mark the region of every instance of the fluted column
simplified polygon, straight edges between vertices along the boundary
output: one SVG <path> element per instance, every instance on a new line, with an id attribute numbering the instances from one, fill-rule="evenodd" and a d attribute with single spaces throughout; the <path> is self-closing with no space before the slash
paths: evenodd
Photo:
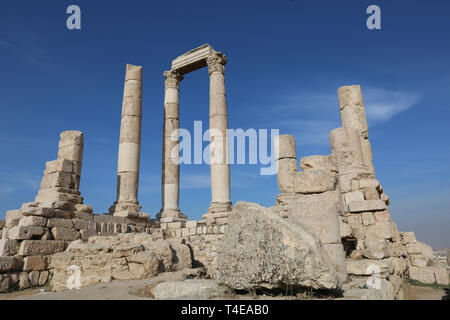
<path id="1" fill-rule="evenodd" d="M 121 216 L 134 216 L 139 215 L 140 207 L 138 200 L 139 169 L 140 165 L 141 127 L 142 117 L 142 67 L 127 64 L 123 99 L 118 160 L 117 193 L 117 197 L 115 203 L 110 209 L 110 213 Z"/>
<path id="2" fill-rule="evenodd" d="M 208 210 L 208 214 L 222 213 L 231 211 L 230 182 L 230 176 L 228 140 L 227 134 L 228 124 L 224 73 L 227 60 L 226 56 L 218 52 L 213 52 L 215 53 L 207 58 L 207 62 L 210 79 L 210 151 L 211 185 L 212 201 Z"/>
<path id="3" fill-rule="evenodd" d="M 164 72 L 165 84 L 164 114 L 163 135 L 162 160 L 162 181 L 161 185 L 162 201 L 162 207 L 160 213 L 157 214 L 157 217 L 169 221 L 173 221 L 188 218 L 179 210 L 179 179 L 180 175 L 179 156 L 179 83 L 183 78 L 181 74 L 174 70 Z"/>
<path id="4" fill-rule="evenodd" d="M 359 130 L 364 163 L 370 171 L 374 174 L 374 167 L 372 162 L 373 160 L 371 144 L 368 138 L 368 127 L 364 104 L 362 94 L 361 87 L 358 85 L 353 85 L 351 86 L 343 86 L 338 89 L 338 93 L 342 126 L 346 128 L 350 128 Z"/>

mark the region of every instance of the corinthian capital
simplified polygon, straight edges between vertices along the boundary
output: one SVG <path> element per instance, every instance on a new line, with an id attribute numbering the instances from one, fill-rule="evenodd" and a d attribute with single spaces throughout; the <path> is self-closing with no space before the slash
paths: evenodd
<path id="1" fill-rule="evenodd" d="M 180 81 L 183 80 L 183 77 L 178 71 L 174 70 L 164 71 L 165 85 L 167 87 L 176 87 L 178 88 Z"/>
<path id="2" fill-rule="evenodd" d="M 206 58 L 208 69 L 209 74 L 211 74 L 214 72 L 219 72 L 223 74 L 225 73 L 225 65 L 227 62 L 227 57 L 223 54 L 220 52 L 214 52 L 214 54 Z"/>

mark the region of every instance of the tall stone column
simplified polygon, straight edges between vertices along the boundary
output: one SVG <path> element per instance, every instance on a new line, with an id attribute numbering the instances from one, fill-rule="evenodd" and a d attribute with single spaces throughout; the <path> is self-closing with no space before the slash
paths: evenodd
<path id="1" fill-rule="evenodd" d="M 207 58 L 207 64 L 210 77 L 210 151 L 211 185 L 212 201 L 208 210 L 208 214 L 226 213 L 231 211 L 230 182 L 229 151 L 227 132 L 228 127 L 225 82 L 224 74 L 227 57 L 219 52 L 215 52 Z"/>
<path id="2" fill-rule="evenodd" d="M 364 104 L 360 85 L 353 85 L 351 86 L 343 86 L 338 89 L 338 93 L 340 108 L 340 112 L 342 124 L 343 127 L 348 128 L 358 129 L 360 133 L 360 137 L 364 163 L 374 175 L 374 167 L 372 162 L 373 160 L 371 144 L 368 138 L 368 127 Z"/>
<path id="3" fill-rule="evenodd" d="M 138 190 L 139 178 L 140 156 L 142 107 L 142 67 L 127 64 L 126 71 L 123 100 L 118 159 L 117 196 L 115 203 L 110 209 L 110 213 L 119 216 L 138 216 L 141 208 L 138 201 Z"/>
<path id="4" fill-rule="evenodd" d="M 162 203 L 161 211 L 157 215 L 157 217 L 167 222 L 188 219 L 185 215 L 181 213 L 179 206 L 179 179 L 180 175 L 179 136 L 179 85 L 183 77 L 180 73 L 174 70 L 164 71 L 165 85 L 164 114 L 163 135 L 162 160 L 162 181 L 161 185 Z"/>

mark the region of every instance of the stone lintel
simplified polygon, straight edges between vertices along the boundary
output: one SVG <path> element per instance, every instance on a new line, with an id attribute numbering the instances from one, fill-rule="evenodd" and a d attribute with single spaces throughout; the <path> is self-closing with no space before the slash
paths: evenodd
<path id="1" fill-rule="evenodd" d="M 193 71 L 200 69 L 207 66 L 206 58 L 211 55 L 216 51 L 208 44 L 203 45 L 198 47 L 178 57 L 172 61 L 172 70 L 176 70 L 182 74 L 186 74 Z"/>

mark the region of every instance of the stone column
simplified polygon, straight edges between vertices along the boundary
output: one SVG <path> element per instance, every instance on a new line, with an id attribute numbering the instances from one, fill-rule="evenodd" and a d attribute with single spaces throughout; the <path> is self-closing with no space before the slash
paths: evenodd
<path id="1" fill-rule="evenodd" d="M 60 134 L 59 148 L 58 153 L 58 159 L 61 160 L 65 159 L 72 161 L 73 170 L 72 171 L 72 178 L 73 186 L 69 189 L 79 190 L 81 173 L 84 143 L 84 137 L 82 131 L 70 130 L 69 131 L 65 131 Z"/>
<path id="2" fill-rule="evenodd" d="M 277 180 L 280 193 L 276 198 L 276 202 L 279 209 L 278 212 L 281 217 L 287 218 L 288 214 L 288 206 L 294 201 L 295 195 L 295 174 L 298 170 L 298 165 L 296 157 L 296 149 L 295 140 L 292 135 L 279 135 L 274 138 L 274 148 L 277 173 Z"/>
<path id="3" fill-rule="evenodd" d="M 163 135 L 162 160 L 162 181 L 161 185 L 162 203 L 161 211 L 157 215 L 158 218 L 162 219 L 166 222 L 184 220 L 188 218 L 179 210 L 179 186 L 180 168 L 179 164 L 180 160 L 179 153 L 179 85 L 183 77 L 180 73 L 174 70 L 164 71 L 165 85 L 164 114 Z"/>
<path id="4" fill-rule="evenodd" d="M 358 129 L 360 133 L 360 142 L 362 149 L 364 163 L 372 173 L 374 173 L 374 169 L 372 161 L 372 151 L 370 142 L 368 139 L 368 126 L 361 89 L 360 85 L 355 85 L 351 86 L 343 86 L 338 89 L 338 93 L 340 108 L 340 112 L 342 124 L 343 127 L 348 128 Z"/>
<path id="5" fill-rule="evenodd" d="M 210 150 L 211 186 L 212 200 L 207 214 L 213 214 L 230 212 L 232 207 L 230 193 L 230 179 L 229 152 L 227 132 L 228 127 L 225 82 L 224 73 L 227 60 L 226 56 L 217 51 L 206 59 L 210 78 Z"/>
<path id="6" fill-rule="evenodd" d="M 141 208 L 138 201 L 138 190 L 139 178 L 140 156 L 141 132 L 142 108 L 142 67 L 127 64 L 126 71 L 123 100 L 118 159 L 117 196 L 115 203 L 110 209 L 110 213 L 120 216 L 138 216 Z"/>

